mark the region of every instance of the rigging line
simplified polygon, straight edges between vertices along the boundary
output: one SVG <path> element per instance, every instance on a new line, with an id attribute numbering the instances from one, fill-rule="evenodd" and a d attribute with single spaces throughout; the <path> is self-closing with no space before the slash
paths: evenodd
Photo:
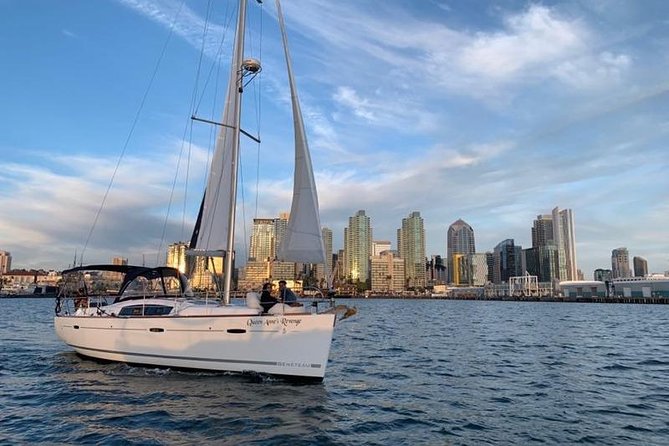
<path id="1" fill-rule="evenodd" d="M 184 149 L 186 133 L 189 132 L 189 141 L 187 153 L 183 204 L 182 208 L 181 229 L 181 234 L 180 238 L 183 239 L 185 234 L 185 227 L 186 211 L 188 199 L 188 190 L 190 165 L 192 150 L 192 133 L 193 125 L 192 120 L 187 120 L 186 126 L 182 138 L 182 144 L 181 151 L 182 153 Z M 190 111 L 192 116 L 195 105 L 203 57 L 211 10 L 211 0 L 208 0 L 205 17 L 205 22 L 203 27 L 202 40 L 195 77 L 193 91 L 191 97 Z M 169 216 L 169 210 L 166 219 L 163 234 L 164 235 L 165 230 Z M 162 246 L 163 239 L 160 241 Z M 181 153 L 180 154 L 179 162 L 181 158 Z"/>
<path id="2" fill-rule="evenodd" d="M 257 82 L 257 91 L 256 86 L 254 82 L 254 95 L 257 101 L 256 114 L 256 122 L 258 137 L 260 140 L 261 128 L 262 88 L 262 74 L 261 72 Z M 260 161 L 261 146 L 258 142 L 257 145 L 256 181 L 256 186 L 255 209 L 254 213 L 256 218 L 258 216 L 259 198 Z M 262 56 L 263 28 L 263 20 L 264 14 L 263 5 L 261 2 L 260 7 L 261 11 L 259 25 L 260 32 L 259 45 L 259 59 L 262 63 Z"/>
<path id="3" fill-rule="evenodd" d="M 199 98 L 196 102 L 198 103 L 194 108 L 192 115 L 196 115 L 202 102 L 213 72 L 214 68 L 220 63 L 220 58 L 222 55 L 228 30 L 234 17 L 234 13 L 230 13 L 226 8 L 226 15 L 228 15 L 227 22 L 224 28 L 227 31 L 223 33 L 216 55 L 205 80 L 203 88 Z M 216 62 L 217 59 L 219 62 Z"/>
<path id="4" fill-rule="evenodd" d="M 163 245 L 165 241 L 165 237 L 170 215 L 175 191 L 180 171 L 181 161 L 184 155 L 185 145 L 185 137 L 189 127 L 189 122 L 187 121 L 182 138 L 181 148 L 177 162 L 177 168 L 174 176 L 169 199 L 168 206 L 163 224 L 156 260 L 158 265 L 160 262 L 160 257 Z M 205 22 L 203 27 L 202 42 L 195 77 L 194 86 L 191 98 L 190 110 L 193 110 L 195 99 L 197 96 L 197 91 L 207 33 L 211 8 L 211 0 L 208 0 L 205 18 Z M 185 176 L 184 197 L 182 217 L 181 234 L 181 239 L 183 239 L 185 228 L 185 215 L 187 200 L 188 174 L 188 167 L 187 165 Z M 190 149 L 188 155 L 188 165 L 190 160 Z"/>
<path id="5" fill-rule="evenodd" d="M 243 173 L 242 156 L 240 151 L 239 163 L 240 183 L 242 186 L 240 191 L 242 206 L 242 227 L 244 234 L 244 241 L 248 240 L 247 239 L 247 232 L 246 223 L 245 210 L 245 198 L 244 189 L 243 185 L 244 185 Z M 241 244 L 246 250 L 246 243 Z M 245 258 L 248 258 L 248 252 L 244 253 L 246 254 Z"/>
<path id="6" fill-rule="evenodd" d="M 185 0 L 182 0 L 170 26 L 169 32 L 153 71 L 150 78 L 149 83 L 144 93 L 137 111 L 131 125 L 131 127 L 125 141 L 120 155 L 118 159 L 111 178 L 104 195 L 100 206 L 97 211 L 92 225 L 90 229 L 80 257 L 80 263 L 83 263 L 84 254 L 86 250 L 105 204 L 117 174 L 120 164 L 123 159 L 135 129 L 149 93 L 151 89 L 171 38 L 174 32 L 175 25 L 178 18 L 185 3 Z"/>

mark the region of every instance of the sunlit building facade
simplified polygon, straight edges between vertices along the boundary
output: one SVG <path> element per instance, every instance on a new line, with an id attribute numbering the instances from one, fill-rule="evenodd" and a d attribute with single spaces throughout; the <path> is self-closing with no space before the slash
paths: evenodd
<path id="1" fill-rule="evenodd" d="M 372 251 L 372 230 L 370 217 L 367 217 L 364 210 L 359 210 L 355 215 L 349 218 L 349 224 L 344 233 L 345 269 L 345 276 L 354 283 L 360 282 L 365 284 L 369 279 L 369 263 Z"/>
<path id="2" fill-rule="evenodd" d="M 407 218 L 403 218 L 402 222 L 402 226 L 398 231 L 398 247 L 399 255 L 404 261 L 405 279 L 407 283 L 407 287 L 421 288 L 426 286 L 426 268 L 425 239 L 424 222 L 419 212 L 413 211 Z"/>
<path id="3" fill-rule="evenodd" d="M 573 213 L 571 209 L 566 209 L 560 210 L 557 206 L 552 210 L 553 230 L 553 239 L 558 250 L 558 265 L 560 274 L 559 279 L 573 281 L 578 279 L 575 240 L 575 234 Z"/>
<path id="4" fill-rule="evenodd" d="M 474 231 L 472 227 L 462 219 L 459 219 L 451 224 L 448 230 L 447 237 L 447 260 L 449 282 L 453 283 L 454 270 L 453 269 L 453 256 L 456 254 L 470 255 L 476 253 Z"/>
<path id="5" fill-rule="evenodd" d="M 402 292 L 405 287 L 405 261 L 401 259 L 396 251 L 388 250 L 384 250 L 378 255 L 372 256 L 370 263 L 371 271 L 371 289 L 373 292 L 394 294 Z"/>

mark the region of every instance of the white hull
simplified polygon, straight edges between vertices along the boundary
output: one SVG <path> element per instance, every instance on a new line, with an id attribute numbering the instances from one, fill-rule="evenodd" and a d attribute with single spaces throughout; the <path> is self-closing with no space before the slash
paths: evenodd
<path id="1" fill-rule="evenodd" d="M 287 314 L 281 315 L 172 316 L 136 317 L 56 316 L 54 321 L 56 334 L 77 352 L 82 355 L 103 360 L 167 367 L 239 372 L 254 372 L 314 379 L 323 379 L 326 369 L 336 314 Z"/>

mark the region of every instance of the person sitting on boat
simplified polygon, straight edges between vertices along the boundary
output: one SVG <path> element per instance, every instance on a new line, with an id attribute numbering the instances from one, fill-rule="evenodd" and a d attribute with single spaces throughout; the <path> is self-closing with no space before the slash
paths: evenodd
<path id="1" fill-rule="evenodd" d="M 279 280 L 279 290 L 278 301 L 289 304 L 292 303 L 297 302 L 297 297 L 293 291 L 289 288 L 287 288 L 287 284 L 285 280 Z"/>
<path id="2" fill-rule="evenodd" d="M 267 313 L 270 308 L 279 301 L 271 294 L 272 283 L 264 283 L 263 286 L 260 298 L 260 304 L 262 307 L 264 313 Z"/>

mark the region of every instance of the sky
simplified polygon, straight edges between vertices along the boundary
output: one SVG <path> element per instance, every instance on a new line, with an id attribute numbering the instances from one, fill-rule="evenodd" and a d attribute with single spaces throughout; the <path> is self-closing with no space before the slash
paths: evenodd
<path id="1" fill-rule="evenodd" d="M 461 217 L 474 228 L 478 253 L 488 251 L 505 238 L 530 248 L 532 220 L 557 206 L 574 210 L 577 265 L 591 279 L 594 268 L 611 268 L 611 250 L 623 246 L 633 255 L 647 258 L 651 272 L 669 271 L 669 2 L 662 0 L 487 1 L 423 0 L 358 1 L 292 0 L 283 3 L 292 57 L 319 193 L 321 223 L 334 231 L 334 248 L 340 250 L 347 219 L 362 208 L 370 217 L 375 239 L 396 241 L 396 230 L 411 212 L 419 211 L 425 222 L 427 254 L 445 255 L 447 227 Z M 11 252 L 14 268 L 65 269 L 76 259 L 85 263 L 109 262 L 114 255 L 128 258 L 131 263 L 159 264 L 169 243 L 189 239 L 204 187 L 212 137 L 211 125 L 190 122 L 191 114 L 220 121 L 234 25 L 234 1 L 139 0 L 73 1 L 0 0 L 0 249 Z M 290 208 L 292 185 L 292 126 L 289 95 L 273 0 L 249 3 L 248 55 L 262 60 L 263 73 L 246 87 L 242 127 L 262 139 L 262 145 L 243 141 L 237 238 L 239 259 L 245 257 L 253 217 L 274 217 Z"/>

